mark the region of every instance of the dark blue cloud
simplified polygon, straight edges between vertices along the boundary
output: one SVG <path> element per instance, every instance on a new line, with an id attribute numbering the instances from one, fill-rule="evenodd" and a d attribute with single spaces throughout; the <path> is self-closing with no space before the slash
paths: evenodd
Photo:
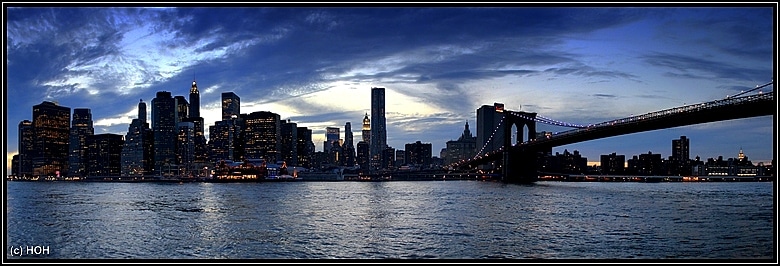
<path id="1" fill-rule="evenodd" d="M 703 79 L 719 79 L 735 81 L 753 81 L 758 82 L 771 80 L 772 69 L 768 68 L 755 68 L 741 67 L 733 64 L 725 60 L 710 60 L 698 57 L 676 54 L 656 53 L 642 56 L 642 60 L 647 63 L 654 66 L 670 69 L 669 75 L 676 76 Z"/>

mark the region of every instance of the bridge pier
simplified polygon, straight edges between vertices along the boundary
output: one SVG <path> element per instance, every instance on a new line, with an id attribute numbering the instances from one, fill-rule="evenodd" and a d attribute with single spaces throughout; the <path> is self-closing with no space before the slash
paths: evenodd
<path id="1" fill-rule="evenodd" d="M 537 170 L 538 162 L 539 152 L 535 151 L 529 151 L 526 150 L 517 152 L 503 151 L 502 181 L 509 183 L 532 183 L 538 180 L 538 168 Z"/>

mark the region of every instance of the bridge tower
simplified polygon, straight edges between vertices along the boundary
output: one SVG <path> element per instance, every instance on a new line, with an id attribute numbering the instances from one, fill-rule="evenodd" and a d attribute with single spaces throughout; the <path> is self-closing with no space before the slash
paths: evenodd
<path id="1" fill-rule="evenodd" d="M 528 131 L 528 135 L 526 141 L 530 141 L 536 139 L 536 113 L 503 110 L 503 106 L 496 106 L 496 112 L 500 112 L 504 114 L 504 128 L 503 126 L 504 135 L 502 169 L 502 180 L 506 182 L 519 183 L 535 182 L 537 178 L 537 167 L 538 161 L 537 159 L 539 151 L 527 149 L 518 150 L 511 147 L 523 141 L 524 138 L 523 129 L 527 127 Z M 512 143 L 511 133 L 514 125 L 517 129 L 517 143 Z"/>

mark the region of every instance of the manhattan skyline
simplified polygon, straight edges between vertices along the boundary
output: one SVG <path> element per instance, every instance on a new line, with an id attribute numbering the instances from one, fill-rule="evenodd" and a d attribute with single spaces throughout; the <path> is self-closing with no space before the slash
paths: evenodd
<path id="1" fill-rule="evenodd" d="M 326 127 L 343 128 L 346 122 L 359 125 L 366 113 L 371 114 L 371 87 L 385 88 L 387 144 L 397 149 L 416 141 L 432 144 L 435 157 L 449 140 L 458 139 L 466 122 L 476 126 L 476 108 L 503 102 L 507 109 L 532 112 L 561 121 L 588 124 L 723 98 L 774 80 L 774 5 L 750 7 L 642 8 L 575 8 L 571 7 L 537 8 L 508 7 L 494 8 L 277 8 L 249 7 L 221 8 L 47 8 L 6 6 L 6 146 L 7 162 L 17 151 L 18 122 L 32 119 L 32 105 L 53 100 L 66 107 L 91 109 L 96 134 L 109 133 L 124 135 L 136 114 L 139 98 L 149 104 L 157 91 L 169 91 L 174 96 L 188 96 L 192 80 L 197 80 L 205 129 L 221 119 L 221 92 L 233 92 L 241 98 L 241 112 L 270 111 L 312 130 L 316 150 L 321 151 Z M 772 115 L 639 133 L 556 147 L 552 153 L 577 150 L 592 163 L 601 155 L 615 152 L 629 156 L 650 152 L 671 155 L 671 141 L 685 135 L 691 140 L 690 158 L 735 157 L 740 148 L 755 162 L 771 162 L 775 144 Z M 564 131 L 569 129 L 538 124 L 537 131 Z"/>

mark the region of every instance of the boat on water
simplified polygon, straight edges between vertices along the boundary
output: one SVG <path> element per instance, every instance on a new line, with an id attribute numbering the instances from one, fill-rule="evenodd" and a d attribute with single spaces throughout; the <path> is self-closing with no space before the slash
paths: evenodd
<path id="1" fill-rule="evenodd" d="M 303 181 L 343 181 L 344 177 L 343 168 L 330 168 L 332 169 L 320 170 L 313 170 L 303 169 L 294 171 L 294 176 Z"/>
<path id="2" fill-rule="evenodd" d="M 207 181 L 212 182 L 219 183 L 232 182 L 260 182 L 265 181 L 265 179 L 268 175 L 268 170 L 264 159 L 249 159 L 239 163 L 224 160 L 217 164 L 213 177 Z"/>

